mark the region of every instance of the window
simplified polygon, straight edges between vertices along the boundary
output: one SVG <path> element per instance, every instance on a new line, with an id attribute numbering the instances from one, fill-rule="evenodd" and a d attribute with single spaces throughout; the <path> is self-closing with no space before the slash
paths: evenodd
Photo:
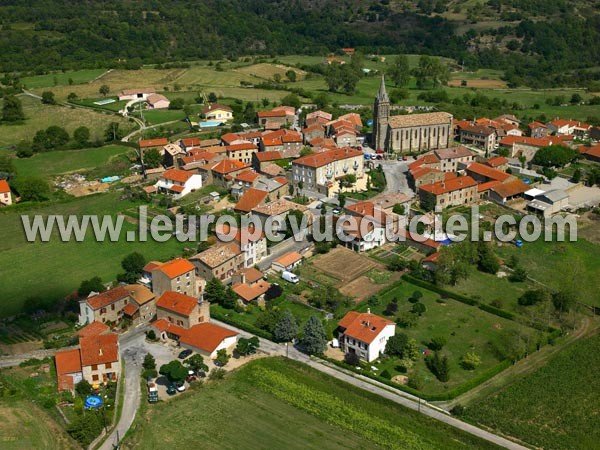
<path id="1" fill-rule="evenodd" d="M 180 281 L 180 277 L 177 277 L 177 280 L 176 280 L 178 284 Z"/>
<path id="2" fill-rule="evenodd" d="M 97 375 L 93 375 L 92 378 L 93 381 L 99 381 L 99 376 Z"/>
<path id="3" fill-rule="evenodd" d="M 111 310 L 115 311 L 113 310 L 115 310 L 115 305 L 113 304 L 115 303 L 111 304 Z"/>
<path id="4" fill-rule="evenodd" d="M 109 362 L 105 364 L 105 368 L 107 369 L 111 369 L 112 368 L 112 364 Z"/>
<path id="5" fill-rule="evenodd" d="M 97 369 L 98 371 L 98 367 L 95 363 L 93 366 L 92 364 L 92 370 L 96 371 Z"/>

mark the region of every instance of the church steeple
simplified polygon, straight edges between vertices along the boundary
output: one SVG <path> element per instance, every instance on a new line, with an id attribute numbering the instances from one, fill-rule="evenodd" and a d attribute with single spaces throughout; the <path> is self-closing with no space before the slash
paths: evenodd
<path id="1" fill-rule="evenodd" d="M 377 95 L 377 100 L 380 102 L 389 102 L 389 98 L 386 91 L 384 75 L 382 75 L 381 80 L 379 91 Z"/>

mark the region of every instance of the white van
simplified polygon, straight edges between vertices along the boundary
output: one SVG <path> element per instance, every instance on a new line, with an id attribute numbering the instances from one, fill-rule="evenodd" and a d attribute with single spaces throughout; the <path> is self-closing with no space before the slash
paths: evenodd
<path id="1" fill-rule="evenodd" d="M 291 283 L 293 283 L 295 284 L 299 282 L 299 280 L 298 276 L 297 276 L 291 272 L 287 271 L 283 271 L 281 276 L 282 278 L 283 279 Z"/>

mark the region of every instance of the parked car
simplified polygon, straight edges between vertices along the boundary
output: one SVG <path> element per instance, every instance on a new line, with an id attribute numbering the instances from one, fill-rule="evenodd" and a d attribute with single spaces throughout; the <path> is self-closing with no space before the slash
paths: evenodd
<path id="1" fill-rule="evenodd" d="M 179 353 L 178 358 L 183 360 L 184 359 L 185 359 L 191 355 L 193 353 L 192 350 L 186 349 Z"/>
<path id="2" fill-rule="evenodd" d="M 175 395 L 177 392 L 177 390 L 174 384 L 173 383 L 169 383 L 167 386 L 167 394 L 170 395 Z"/>
<path id="3" fill-rule="evenodd" d="M 179 392 L 184 392 L 186 389 L 185 384 L 182 382 L 178 382 L 176 386 L 176 390 Z"/>
<path id="4" fill-rule="evenodd" d="M 339 208 L 335 208 L 332 210 L 333 214 L 337 214 L 336 215 L 341 213 L 341 210 Z"/>

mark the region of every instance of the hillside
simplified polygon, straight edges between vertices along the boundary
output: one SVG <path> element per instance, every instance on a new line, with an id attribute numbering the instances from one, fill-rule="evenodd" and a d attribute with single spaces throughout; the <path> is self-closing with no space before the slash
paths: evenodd
<path id="1" fill-rule="evenodd" d="M 425 53 L 455 58 L 471 70 L 481 67 L 505 70 L 507 81 L 515 85 L 526 84 L 535 87 L 600 83 L 600 71 L 578 70 L 600 66 L 600 15 L 597 0 L 580 0 L 576 2 L 529 0 L 449 1 L 421 0 L 417 2 L 397 0 L 344 1 L 330 0 L 211 0 L 200 2 L 165 0 L 152 1 L 90 0 L 84 3 L 75 3 L 64 0 L 31 1 L 25 0 L 7 0 L 0 7 L 0 20 L 2 24 L 0 65 L 6 71 L 33 71 L 42 73 L 48 70 L 106 66 L 138 67 L 142 64 L 205 58 L 213 59 L 232 58 L 249 54 L 285 55 L 294 53 L 322 55 L 347 47 L 356 47 L 364 53 Z"/>

